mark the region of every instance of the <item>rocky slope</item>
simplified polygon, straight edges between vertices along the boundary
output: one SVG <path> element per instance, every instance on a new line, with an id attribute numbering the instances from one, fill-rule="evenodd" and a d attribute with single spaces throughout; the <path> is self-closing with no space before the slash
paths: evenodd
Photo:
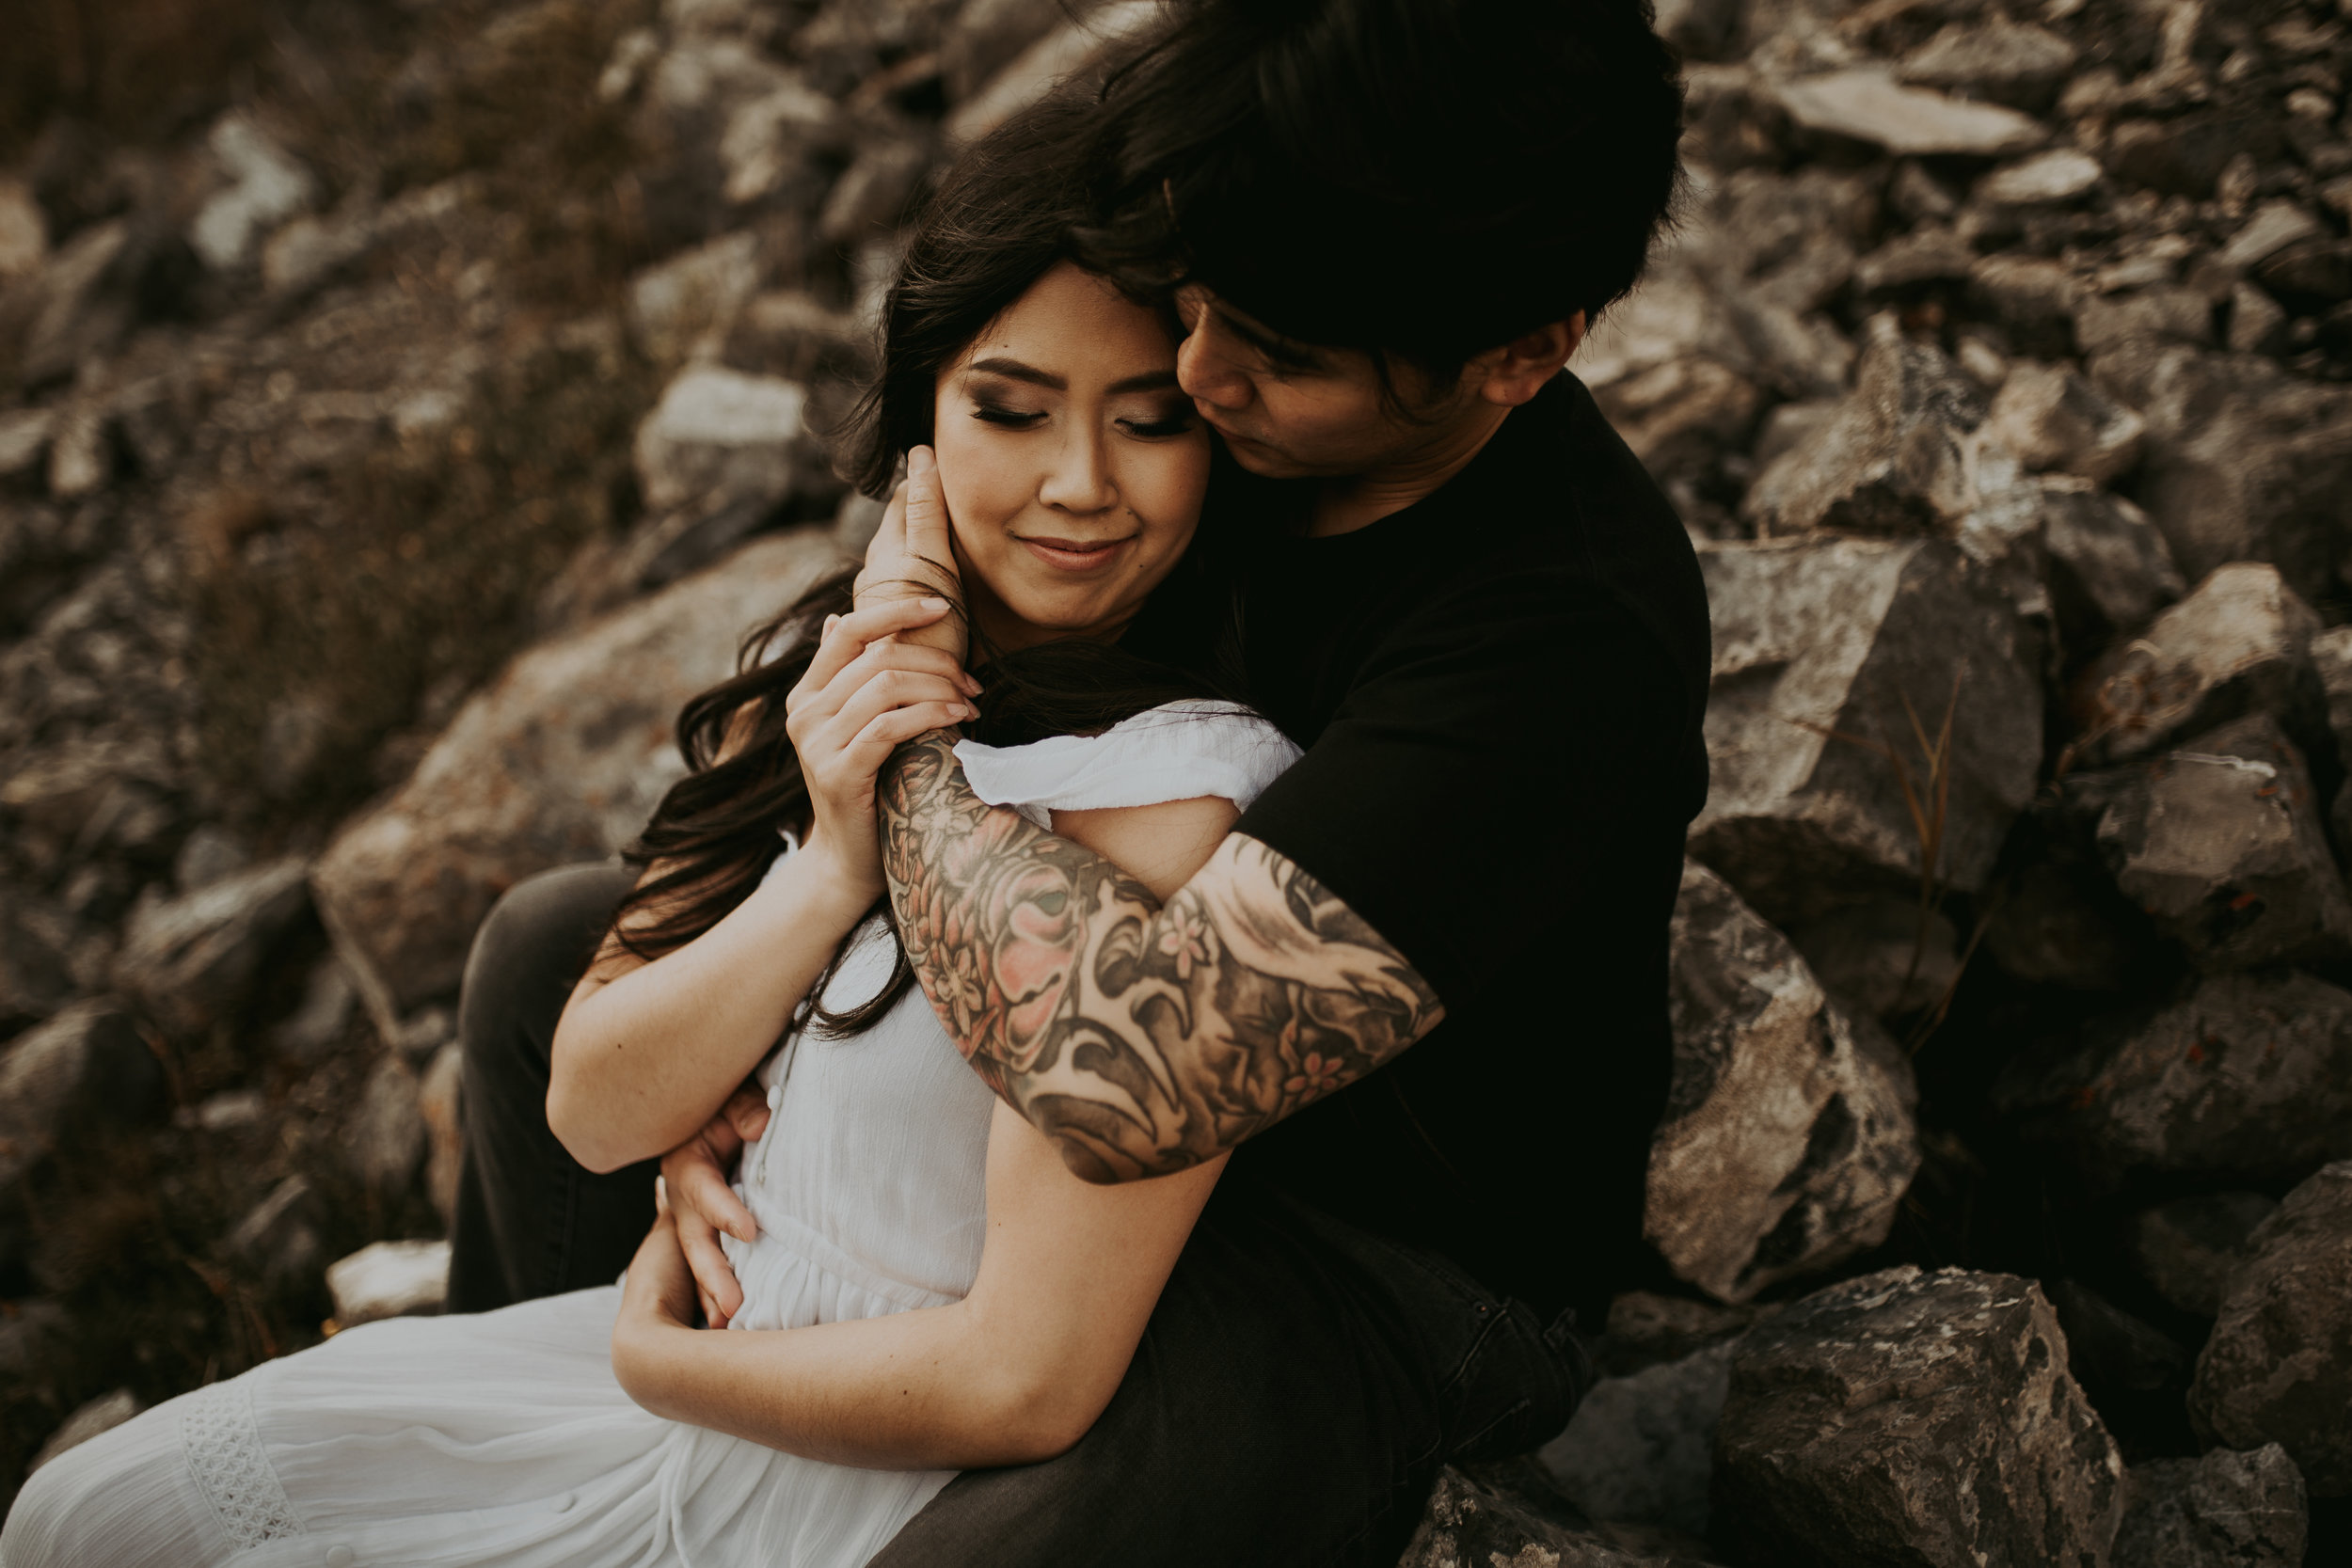
<path id="1" fill-rule="evenodd" d="M 1677 232 L 1576 362 L 1698 540 L 1715 616 L 1714 778 L 1676 918 L 1674 1096 L 1652 1154 L 1650 1231 L 1683 1290 L 1619 1300 L 1599 1344 L 1609 1381 L 1539 1457 L 1444 1481 L 1410 1562 L 2284 1564 L 2346 1550 L 2352 1136 L 2352 584 L 2351 23 L 2335 4 L 2201 0 L 1665 0 L 1660 21 L 1691 60 L 1690 182 Z M 906 208 L 955 146 L 1150 19 L 1151 6 L 1026 0 L 455 0 L 431 8 L 230 8 L 215 57 L 87 43 L 0 127 L 0 1497 L 41 1451 L 372 1312 L 431 1309 L 431 1249 L 448 1211 L 456 1113 L 449 1014 L 471 922 L 516 878 L 622 842 L 672 772 L 666 715 L 729 660 L 733 635 L 871 527 L 829 472 L 822 436 L 866 361 L 865 325 Z"/>

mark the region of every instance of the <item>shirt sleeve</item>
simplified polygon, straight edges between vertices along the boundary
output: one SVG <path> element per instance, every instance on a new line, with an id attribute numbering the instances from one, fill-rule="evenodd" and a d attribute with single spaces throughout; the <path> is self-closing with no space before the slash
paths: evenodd
<path id="1" fill-rule="evenodd" d="M 1538 568 L 1425 605 L 1386 637 L 1322 734 L 1239 819 L 1235 831 L 1268 844 L 1313 876 L 1403 954 L 1452 1011 L 1469 1006 L 1504 967 L 1541 960 L 1531 946 L 1566 899 L 1607 898 L 1616 853 L 1613 835 L 1647 840 L 1661 811 L 1680 811 L 1689 771 L 1685 683 L 1659 641 L 1629 610 Z"/>

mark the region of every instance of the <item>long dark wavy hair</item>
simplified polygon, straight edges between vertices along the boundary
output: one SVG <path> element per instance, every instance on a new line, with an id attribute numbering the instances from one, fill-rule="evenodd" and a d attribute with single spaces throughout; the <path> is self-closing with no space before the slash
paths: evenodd
<path id="1" fill-rule="evenodd" d="M 1068 236 L 1084 219 L 1087 131 L 1083 105 L 1073 99 L 1016 119 L 968 151 L 939 185 L 919 219 L 881 319 L 880 369 L 847 425 L 846 470 L 856 486 L 876 499 L 888 495 L 907 449 L 931 441 L 936 379 L 983 330 L 1071 251 Z M 690 700 L 676 721 L 677 742 L 690 772 L 670 788 L 625 858 L 646 874 L 617 909 L 613 931 L 623 948 L 650 961 L 704 934 L 752 893 L 778 847 L 778 829 L 808 832 L 811 797 L 786 727 L 785 697 L 809 669 L 825 617 L 850 611 L 853 566 L 818 581 L 785 612 L 746 635 L 734 676 Z M 1065 640 L 1006 655 L 976 638 L 972 662 L 985 688 L 972 735 L 989 744 L 1016 744 L 1057 735 L 1093 734 L 1174 699 L 1242 698 L 1229 529 L 1211 529 L 1209 509 L 1184 558 L 1120 644 Z M 850 944 L 845 938 L 793 1022 L 824 1038 L 866 1029 L 903 996 L 914 976 L 901 947 L 889 983 L 866 1004 L 834 1014 L 816 1003 Z M 1210 494 L 1232 487 L 1235 472 L 1221 452 L 1212 467 Z"/>

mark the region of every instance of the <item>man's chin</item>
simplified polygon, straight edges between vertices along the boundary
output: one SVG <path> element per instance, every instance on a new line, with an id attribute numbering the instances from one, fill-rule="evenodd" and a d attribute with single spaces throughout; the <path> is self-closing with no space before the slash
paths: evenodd
<path id="1" fill-rule="evenodd" d="M 1228 451 L 1241 467 L 1258 476 L 1272 479 L 1292 479 L 1309 477 L 1313 470 L 1277 449 L 1247 438 L 1225 436 L 1220 432 Z"/>

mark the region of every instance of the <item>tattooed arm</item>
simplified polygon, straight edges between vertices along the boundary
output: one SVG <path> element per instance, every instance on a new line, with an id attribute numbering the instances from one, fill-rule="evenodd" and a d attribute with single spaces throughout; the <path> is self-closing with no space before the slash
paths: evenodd
<path id="1" fill-rule="evenodd" d="M 1314 1100 L 1365 1075 L 1435 1027 L 1444 1012 L 1434 991 L 1395 949 L 1300 867 L 1248 835 L 1229 834 L 1202 868 L 1163 903 L 1139 881 L 1099 856 L 976 798 L 943 731 L 902 746 L 882 776 L 883 864 L 907 953 L 947 1031 L 994 1092 L 1057 1145 L 1067 1164 L 1091 1181 L 1121 1181 L 1184 1169 L 1230 1149 Z"/>

